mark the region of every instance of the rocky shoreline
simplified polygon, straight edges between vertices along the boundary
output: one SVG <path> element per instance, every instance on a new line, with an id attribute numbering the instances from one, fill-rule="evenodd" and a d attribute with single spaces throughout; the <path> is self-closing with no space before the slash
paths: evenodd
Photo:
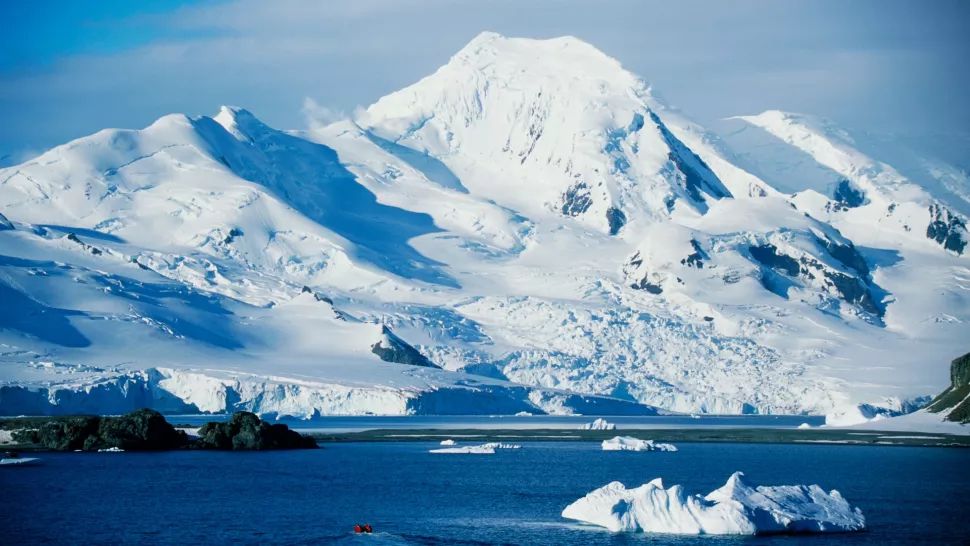
<path id="1" fill-rule="evenodd" d="M 236 450 L 311 449 L 319 447 L 314 439 L 289 429 L 288 425 L 267 423 L 251 412 L 237 412 L 226 422 L 208 422 L 200 428 L 197 435 L 192 436 L 168 423 L 163 415 L 151 409 L 141 409 L 118 417 L 78 416 L 39 418 L 14 418 L 0 422 L 0 429 L 9 430 L 14 444 L 9 446 L 19 449 L 65 451 L 94 451 L 113 450 L 136 451 L 158 451 L 184 449 Z"/>

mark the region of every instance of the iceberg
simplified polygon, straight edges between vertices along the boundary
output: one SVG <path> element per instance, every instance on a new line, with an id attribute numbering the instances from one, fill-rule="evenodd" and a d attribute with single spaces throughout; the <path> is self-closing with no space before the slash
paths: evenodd
<path id="1" fill-rule="evenodd" d="M 479 445 L 477 446 L 467 446 L 433 449 L 428 452 L 438 454 L 495 454 L 495 448 L 484 445 Z"/>
<path id="2" fill-rule="evenodd" d="M 445 439 L 440 442 L 441 447 L 442 446 L 452 446 L 456 445 L 456 442 L 452 439 Z"/>
<path id="3" fill-rule="evenodd" d="M 593 421 L 589 423 L 584 424 L 581 428 L 581 430 L 616 430 L 616 425 L 607 421 L 602 418 L 598 418 Z"/>
<path id="4" fill-rule="evenodd" d="M 33 465 L 37 464 L 40 459 L 39 458 L 19 457 L 12 457 L 8 458 L 4 458 L 0 459 L 0 465 L 12 465 Z"/>
<path id="5" fill-rule="evenodd" d="M 840 532 L 865 530 L 865 519 L 861 510 L 850 505 L 837 490 L 827 492 L 817 485 L 756 486 L 746 482 L 741 472 L 735 472 L 724 485 L 705 496 L 695 494 L 687 495 L 680 484 L 665 489 L 660 477 L 636 488 L 628 489 L 620 482 L 611 482 L 567 506 L 562 513 L 562 517 L 604 527 L 613 531 L 700 535 L 739 535 Z"/>
<path id="6" fill-rule="evenodd" d="M 668 443 L 656 443 L 652 440 L 644 440 L 626 436 L 617 436 L 613 438 L 602 442 L 602 451 L 677 451 L 677 447 Z"/>
<path id="7" fill-rule="evenodd" d="M 485 443 L 482 447 L 487 447 L 495 449 L 519 449 L 522 447 L 517 444 L 510 444 L 504 443 L 493 442 L 489 443 Z"/>
<path id="8" fill-rule="evenodd" d="M 518 449 L 522 446 L 515 444 L 509 444 L 493 442 L 474 446 L 449 447 L 445 448 L 433 449 L 429 451 L 430 453 L 443 454 L 493 454 L 500 449 Z M 442 443 L 441 445 L 454 445 L 453 440 L 451 444 Z"/>

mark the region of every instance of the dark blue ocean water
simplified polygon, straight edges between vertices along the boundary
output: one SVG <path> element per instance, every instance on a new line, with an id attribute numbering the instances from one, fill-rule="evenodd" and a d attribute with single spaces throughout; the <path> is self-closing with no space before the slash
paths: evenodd
<path id="1" fill-rule="evenodd" d="M 330 443 L 322 450 L 254 453 L 192 452 L 94 454 L 82 453 L 43 454 L 43 466 L 0 469 L 0 543 L 257 544 L 520 544 L 527 545 L 730 544 L 970 544 L 970 471 L 970 450 L 935 448 L 762 444 L 681 444 L 679 453 L 620 453 L 599 451 L 597 443 L 525 443 L 520 450 L 501 451 L 492 456 L 437 455 L 426 453 L 433 443 Z M 840 490 L 847 499 L 863 509 L 871 530 L 861 534 L 752 538 L 705 538 L 615 534 L 563 521 L 558 515 L 569 502 L 614 479 L 636 486 L 660 475 L 667 484 L 684 483 L 691 492 L 706 492 L 721 485 L 734 470 L 742 470 L 755 482 L 766 484 L 813 483 Z M 355 537 L 350 532 L 354 522 L 372 523 L 376 535 Z"/>

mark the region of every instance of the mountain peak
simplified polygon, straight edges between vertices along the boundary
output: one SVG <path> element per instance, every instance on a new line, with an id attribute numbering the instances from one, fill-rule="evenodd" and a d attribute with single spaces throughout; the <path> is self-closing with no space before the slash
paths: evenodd
<path id="1" fill-rule="evenodd" d="M 425 129 L 422 146 L 427 151 L 445 152 L 458 143 L 459 134 L 500 110 L 504 111 L 493 121 L 507 126 L 493 128 L 504 133 L 519 121 L 528 126 L 530 117 L 544 116 L 551 110 L 562 109 L 556 119 L 579 131 L 589 130 L 614 117 L 616 127 L 627 126 L 636 112 L 643 112 L 650 93 L 645 82 L 622 67 L 618 61 L 579 39 L 569 36 L 547 39 L 509 38 L 493 32 L 483 32 L 473 39 L 438 70 L 412 85 L 384 97 L 369 107 L 359 121 L 360 125 L 394 142 L 406 139 Z M 432 127 L 424 125 L 433 118 Z"/>
<path id="2" fill-rule="evenodd" d="M 550 56 L 575 58 L 582 57 L 599 62 L 605 62 L 616 68 L 620 67 L 620 63 L 590 44 L 574 36 L 568 35 L 543 39 L 509 37 L 490 31 L 486 31 L 479 34 L 454 55 L 453 59 L 469 59 L 479 57 L 519 55 L 526 55 L 532 57 L 546 57 Z"/>
<path id="3" fill-rule="evenodd" d="M 218 114 L 212 118 L 216 122 L 237 138 L 241 137 L 252 138 L 254 134 L 263 133 L 270 129 L 259 119 L 246 109 L 234 106 L 222 105 Z"/>

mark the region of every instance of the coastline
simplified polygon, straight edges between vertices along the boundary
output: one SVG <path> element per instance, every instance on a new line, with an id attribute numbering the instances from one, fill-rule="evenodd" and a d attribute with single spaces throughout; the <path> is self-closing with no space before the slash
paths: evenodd
<path id="1" fill-rule="evenodd" d="M 970 447 L 970 436 L 949 434 L 867 430 L 861 431 L 837 429 L 711 428 L 696 428 L 630 429 L 609 430 L 529 429 L 378 429 L 356 432 L 335 433 L 313 432 L 307 433 L 321 444 L 336 442 L 374 442 L 439 441 L 447 438 L 477 442 L 512 441 L 552 442 L 573 441 L 599 442 L 619 435 L 670 443 L 775 443 L 825 445 L 912 446 L 919 447 Z"/>

